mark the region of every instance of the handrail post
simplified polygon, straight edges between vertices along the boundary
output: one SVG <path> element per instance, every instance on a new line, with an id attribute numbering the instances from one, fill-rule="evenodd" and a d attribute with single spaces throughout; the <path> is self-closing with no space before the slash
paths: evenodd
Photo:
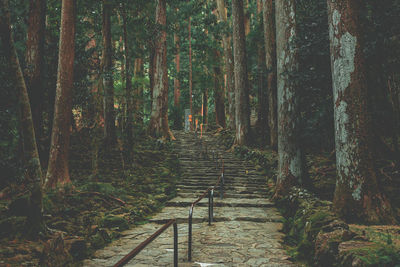
<path id="1" fill-rule="evenodd" d="M 212 222 L 211 207 L 211 191 L 212 190 L 208 191 L 208 225 L 210 226 Z"/>
<path id="2" fill-rule="evenodd" d="M 188 261 L 191 262 L 192 260 L 192 221 L 193 209 L 193 205 L 192 205 L 189 211 L 189 215 L 188 232 Z"/>
<path id="3" fill-rule="evenodd" d="M 220 198 L 223 199 L 224 191 L 224 172 L 222 172 L 221 175 L 221 179 L 220 192 L 221 190 L 220 194 Z"/>
<path id="4" fill-rule="evenodd" d="M 213 214 L 214 198 L 214 189 L 213 187 L 210 191 L 210 197 L 211 201 L 210 205 L 211 203 L 210 207 L 211 205 L 210 214 L 209 225 L 211 225 L 213 221 Z"/>
<path id="5" fill-rule="evenodd" d="M 173 225 L 174 235 L 174 267 L 178 267 L 178 230 L 176 220 Z"/>

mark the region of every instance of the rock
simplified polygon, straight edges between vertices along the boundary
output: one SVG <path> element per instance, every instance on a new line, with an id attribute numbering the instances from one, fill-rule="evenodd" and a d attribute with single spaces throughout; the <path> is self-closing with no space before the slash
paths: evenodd
<path id="1" fill-rule="evenodd" d="M 329 232 L 320 232 L 317 236 L 315 243 L 315 250 L 314 261 L 316 266 L 332 266 L 338 259 L 338 248 L 341 242 L 349 240 L 353 238 L 355 234 L 349 230 L 341 228 L 337 228 L 336 230 Z M 330 223 L 334 225 L 334 222 Z"/>
<path id="2" fill-rule="evenodd" d="M 104 247 L 107 243 L 111 242 L 111 239 L 109 233 L 104 229 L 99 228 L 97 232 L 92 236 L 90 238 L 90 242 L 92 247 L 96 249 L 98 249 Z"/>
<path id="3" fill-rule="evenodd" d="M 163 202 L 163 201 L 167 200 L 168 197 L 164 194 L 162 193 L 163 194 L 159 194 L 154 197 L 157 201 Z"/>
<path id="4" fill-rule="evenodd" d="M 80 260 L 84 259 L 87 255 L 87 246 L 85 240 L 82 239 L 78 237 L 72 237 L 74 238 L 66 239 L 65 242 L 65 246 L 70 255 L 76 260 Z"/>
<path id="5" fill-rule="evenodd" d="M 331 232 L 337 229 L 343 229 L 348 230 L 349 228 L 348 224 L 340 220 L 335 220 L 330 223 L 322 228 L 323 231 L 326 232 Z"/>
<path id="6" fill-rule="evenodd" d="M 368 250 L 368 249 L 372 249 L 376 246 L 373 242 L 358 241 L 350 240 L 352 241 L 342 242 L 338 247 L 338 262 L 339 260 L 341 266 L 362 267 L 367 266 L 367 264 L 360 259 L 359 255 L 360 251 L 364 250 L 366 254 Z"/>
<path id="7" fill-rule="evenodd" d="M 129 227 L 129 225 L 126 219 L 123 218 L 118 216 L 108 215 L 102 219 L 100 223 L 101 226 L 108 228 L 115 228 L 117 227 L 120 231 L 127 230 Z"/>

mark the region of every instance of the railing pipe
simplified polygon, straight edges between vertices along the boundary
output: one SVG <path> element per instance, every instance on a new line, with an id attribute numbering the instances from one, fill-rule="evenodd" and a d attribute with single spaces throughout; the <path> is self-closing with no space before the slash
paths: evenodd
<path id="1" fill-rule="evenodd" d="M 173 219 L 169 221 L 164 225 L 157 231 L 134 249 L 114 265 L 114 267 L 120 267 L 125 265 L 132 259 L 149 244 L 160 235 L 167 229 L 172 225 L 173 225 L 174 233 L 174 267 L 178 267 L 178 235 L 177 224 L 175 219 Z"/>
<path id="2" fill-rule="evenodd" d="M 192 260 L 192 220 L 194 205 L 192 204 L 190 208 L 189 213 L 188 237 L 188 261 L 191 262 Z"/>

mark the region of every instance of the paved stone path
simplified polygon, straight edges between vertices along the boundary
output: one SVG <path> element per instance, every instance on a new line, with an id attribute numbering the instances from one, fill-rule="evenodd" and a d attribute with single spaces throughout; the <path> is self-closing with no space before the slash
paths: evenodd
<path id="1" fill-rule="evenodd" d="M 178 185 L 178 196 L 167 203 L 165 208 L 151 219 L 149 223 L 124 232 L 122 238 L 114 242 L 107 247 L 96 252 L 93 259 L 83 261 L 85 266 L 111 266 L 157 230 L 167 221 L 172 218 L 176 218 L 178 222 L 179 265 L 184 267 L 197 266 L 293 266 L 281 244 L 283 235 L 280 231 L 282 218 L 274 206 L 265 196 L 266 180 L 264 176 L 259 175 L 252 165 L 236 158 L 230 153 L 225 151 L 212 136 L 206 135 L 201 142 L 192 134 L 177 132 L 176 148 L 179 154 L 183 175 L 182 181 Z M 193 259 L 191 263 L 187 262 L 187 253 L 188 215 L 190 204 L 210 186 L 215 184 L 220 173 L 212 159 L 212 152 L 221 154 L 224 159 L 225 173 L 225 191 L 223 200 L 219 198 L 219 190 L 215 191 L 214 205 L 214 223 L 208 227 L 208 199 L 204 199 L 195 207 L 193 217 Z M 134 258 L 127 266 L 173 266 L 173 230 L 171 226 L 167 231 L 162 234 Z"/>

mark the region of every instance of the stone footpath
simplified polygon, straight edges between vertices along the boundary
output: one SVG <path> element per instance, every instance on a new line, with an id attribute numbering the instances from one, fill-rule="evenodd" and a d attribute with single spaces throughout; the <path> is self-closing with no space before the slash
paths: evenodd
<path id="1" fill-rule="evenodd" d="M 230 153 L 225 151 L 211 135 L 204 136 L 202 142 L 192 134 L 176 132 L 176 150 L 178 151 L 183 174 L 181 182 L 177 185 L 178 196 L 167 203 L 165 208 L 151 219 L 148 223 L 122 233 L 122 237 L 105 248 L 96 252 L 91 260 L 84 260 L 84 266 L 92 267 L 105 266 L 111 266 L 151 235 L 167 221 L 172 218 L 176 218 L 178 222 L 179 266 L 296 266 L 288 260 L 288 256 L 281 244 L 284 235 L 280 232 L 282 218 L 272 203 L 268 199 L 265 193 L 266 183 L 266 178 L 258 174 L 253 165 L 236 158 Z M 208 199 L 205 198 L 195 206 L 193 216 L 193 243 L 192 262 L 187 262 L 187 253 L 188 217 L 190 204 L 210 186 L 215 184 L 220 174 L 220 168 L 217 168 L 212 158 L 213 153 L 218 154 L 224 159 L 225 173 L 225 187 L 224 198 L 220 200 L 218 187 L 215 192 L 214 205 L 214 223 L 208 227 Z M 170 227 L 135 257 L 127 266 L 173 266 L 173 228 Z"/>

